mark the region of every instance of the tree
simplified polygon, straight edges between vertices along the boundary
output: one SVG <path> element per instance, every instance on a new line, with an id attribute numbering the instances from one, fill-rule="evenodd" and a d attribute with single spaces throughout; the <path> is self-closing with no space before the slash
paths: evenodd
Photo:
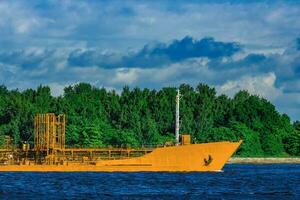
<path id="1" fill-rule="evenodd" d="M 215 109 L 214 111 L 215 105 L 216 92 L 214 88 L 211 88 L 207 85 L 203 84 L 199 84 L 196 89 L 195 111 L 194 113 L 196 134 L 195 135 L 195 139 L 198 141 L 203 142 L 207 142 L 206 138 L 208 137 L 209 132 L 211 132 L 213 127 L 214 121 Z"/>
<path id="2" fill-rule="evenodd" d="M 293 125 L 294 130 L 292 130 L 292 132 L 286 136 L 284 144 L 285 144 L 285 148 L 287 153 L 291 154 L 289 155 L 300 156 L 300 123 L 299 121 L 295 121 Z"/>
<path id="3" fill-rule="evenodd" d="M 52 98 L 49 86 L 40 86 L 36 89 L 28 89 L 21 92 L 17 90 L 8 90 L 4 85 L 0 86 L 0 144 L 5 136 L 11 136 L 14 140 L 14 144 L 17 145 L 24 141 L 33 142 L 33 118 L 38 113 L 51 112 L 57 114 L 66 112 L 66 144 L 72 146 L 100 147 L 112 146 L 135 147 L 151 144 L 161 144 L 166 141 L 175 139 L 174 131 L 175 125 L 175 107 L 176 87 L 166 87 L 159 90 L 142 89 L 138 87 L 131 89 L 126 85 L 120 95 L 115 91 L 95 87 L 87 83 L 80 83 L 64 88 L 64 95 Z M 245 140 L 236 154 L 243 156 L 276 156 L 286 154 L 295 156 L 300 155 L 300 122 L 295 122 L 293 126 L 289 117 L 285 114 L 280 114 L 272 103 L 267 100 L 256 95 L 252 95 L 246 91 L 240 91 L 232 98 L 222 95 L 218 96 L 215 89 L 205 84 L 198 84 L 195 89 L 187 84 L 181 84 L 180 89 L 182 96 L 180 103 L 180 117 L 181 133 L 189 133 L 192 137 L 192 142 L 230 141 Z"/>
<path id="4" fill-rule="evenodd" d="M 237 122 L 230 122 L 231 130 L 235 131 L 236 139 L 242 139 L 243 141 L 242 145 L 240 147 L 237 152 L 238 155 L 243 156 L 262 156 L 264 153 L 261 146 L 260 139 L 260 135 L 259 133 L 252 130 L 245 125 L 245 124 Z"/>

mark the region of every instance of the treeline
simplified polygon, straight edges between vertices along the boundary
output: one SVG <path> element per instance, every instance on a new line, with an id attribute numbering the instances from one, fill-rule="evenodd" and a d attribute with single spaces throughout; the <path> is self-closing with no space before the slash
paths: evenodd
<path id="1" fill-rule="evenodd" d="M 158 91 L 146 89 L 124 87 L 121 94 L 101 88 L 97 88 L 85 83 L 75 85 L 64 88 L 64 96 L 52 97 L 49 86 L 39 86 L 37 90 L 29 89 L 21 92 L 17 90 L 9 90 L 4 86 L 0 86 L 0 144 L 6 134 L 13 138 L 16 145 L 24 141 L 33 142 L 33 119 L 35 114 L 40 113 L 52 112 L 57 114 L 66 113 L 67 124 L 66 131 L 66 144 L 72 146 L 96 147 L 111 146 L 136 147 L 152 144 L 162 144 L 174 138 L 175 104 L 176 88 L 166 87 Z M 242 156 L 261 156 L 300 155 L 300 122 L 292 124 L 287 114 L 280 114 L 270 102 L 258 96 L 252 95 L 245 91 L 240 91 L 232 99 L 224 95 L 217 96 L 215 89 L 201 83 L 195 88 L 183 83 L 180 87 L 182 98 L 180 103 L 181 133 L 190 133 L 194 143 L 229 140 L 236 141 L 243 138 L 244 142 L 237 153 Z"/>

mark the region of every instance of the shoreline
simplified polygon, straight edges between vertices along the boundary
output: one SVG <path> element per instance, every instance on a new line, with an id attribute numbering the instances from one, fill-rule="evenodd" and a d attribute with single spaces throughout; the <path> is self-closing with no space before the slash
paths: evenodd
<path id="1" fill-rule="evenodd" d="M 273 157 L 259 158 L 257 157 L 247 158 L 233 157 L 229 159 L 226 164 L 300 164 L 300 157 L 294 158 L 271 158 Z"/>

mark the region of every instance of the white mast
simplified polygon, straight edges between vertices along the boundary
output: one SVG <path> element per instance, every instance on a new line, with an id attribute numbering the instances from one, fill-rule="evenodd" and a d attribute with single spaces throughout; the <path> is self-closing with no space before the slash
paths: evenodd
<path id="1" fill-rule="evenodd" d="M 176 102 L 176 114 L 175 118 L 176 116 L 175 128 L 176 144 L 179 144 L 179 129 L 180 131 L 179 122 L 179 107 L 180 101 L 179 103 L 180 99 L 180 91 L 181 90 L 177 89 Z"/>

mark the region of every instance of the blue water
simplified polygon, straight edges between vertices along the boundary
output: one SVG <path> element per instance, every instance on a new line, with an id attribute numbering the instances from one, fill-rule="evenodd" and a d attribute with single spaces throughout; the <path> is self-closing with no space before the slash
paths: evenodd
<path id="1" fill-rule="evenodd" d="M 226 165 L 223 172 L 211 173 L 12 173 L 0 173 L 0 199 L 100 199 L 279 199 L 300 199 L 300 165 L 291 165 L 287 164 L 277 165 L 241 165 L 233 164 L 231 165 Z"/>

